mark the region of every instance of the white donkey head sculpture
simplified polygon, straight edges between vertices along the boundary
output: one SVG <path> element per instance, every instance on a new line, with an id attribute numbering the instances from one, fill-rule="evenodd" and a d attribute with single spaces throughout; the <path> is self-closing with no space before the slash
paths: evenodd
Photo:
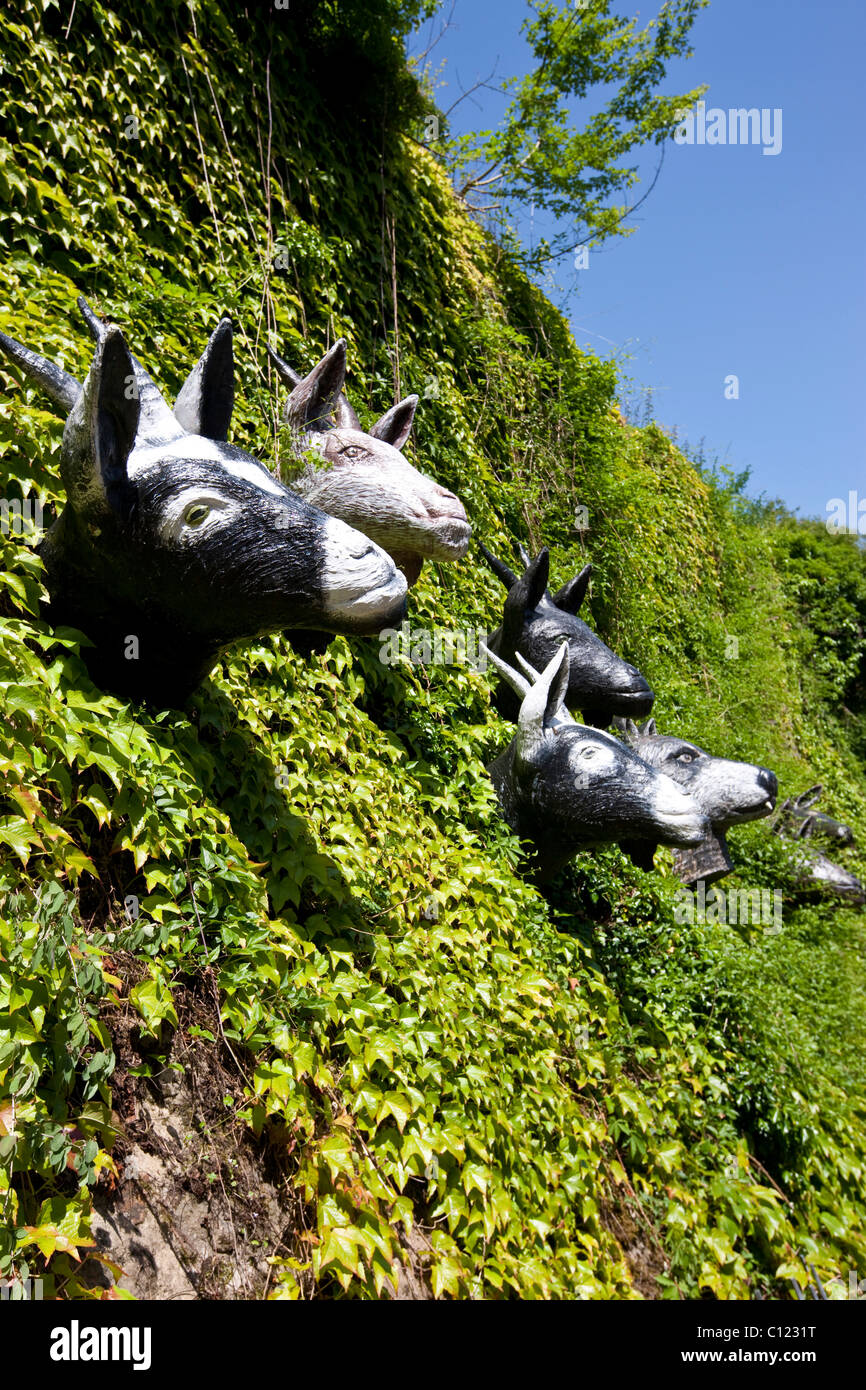
<path id="1" fill-rule="evenodd" d="M 450 561 L 462 558 L 467 552 L 471 530 L 462 504 L 455 495 L 415 469 L 400 453 L 409 435 L 418 403 L 417 395 L 409 395 L 386 413 L 366 432 L 343 392 L 346 369 L 346 341 L 340 338 L 311 371 L 303 378 L 269 347 L 268 353 L 282 382 L 291 389 L 284 412 L 299 449 L 314 449 L 322 455 L 322 466 L 308 468 L 300 477 L 292 479 L 291 487 L 307 501 L 364 533 L 389 553 L 412 585 L 419 576 L 424 559 Z"/>

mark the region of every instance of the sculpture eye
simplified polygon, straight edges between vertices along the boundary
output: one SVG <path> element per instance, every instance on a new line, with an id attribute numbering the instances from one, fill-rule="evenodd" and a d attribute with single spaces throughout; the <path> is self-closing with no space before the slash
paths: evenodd
<path id="1" fill-rule="evenodd" d="M 340 452 L 343 459 L 355 459 L 363 456 L 366 451 L 361 446 L 355 445 L 346 445 Z"/>
<path id="2" fill-rule="evenodd" d="M 684 750 L 676 755 L 676 761 L 683 763 L 691 763 L 697 760 L 697 754 L 691 752 L 687 750 Z"/>
<path id="3" fill-rule="evenodd" d="M 209 514 L 211 509 L 206 503 L 191 503 L 186 509 L 184 515 L 184 520 L 187 525 L 191 527 L 197 527 L 202 524 Z"/>

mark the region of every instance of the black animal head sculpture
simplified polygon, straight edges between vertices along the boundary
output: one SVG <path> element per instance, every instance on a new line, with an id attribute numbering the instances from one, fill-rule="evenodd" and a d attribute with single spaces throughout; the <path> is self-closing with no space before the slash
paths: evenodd
<path id="1" fill-rule="evenodd" d="M 818 784 L 794 798 L 787 799 L 780 807 L 772 828 L 774 832 L 786 838 L 801 841 L 817 838 L 830 840 L 841 846 L 854 845 L 855 837 L 851 827 L 813 809 L 824 788 Z M 798 878 L 804 887 L 817 887 L 835 894 L 853 904 L 862 904 L 866 899 L 866 888 L 860 880 L 848 870 L 830 861 L 823 853 L 814 852 L 800 854 Z"/>
<path id="2" fill-rule="evenodd" d="M 119 328 L 101 323 L 82 300 L 78 302 L 97 341 L 93 361 L 83 386 L 68 373 L 0 333 L 0 349 L 68 415 L 61 449 L 61 472 L 68 504 L 41 544 L 50 598 L 49 620 L 82 629 L 95 645 L 83 653 L 95 682 L 114 692 L 179 705 L 210 669 L 223 646 L 285 627 L 369 634 L 402 618 L 407 584 L 388 555 L 365 536 L 298 498 L 253 457 L 225 442 L 233 401 L 230 321 L 223 319 L 182 389 L 173 414 L 149 375 L 130 353 Z"/>
<path id="3" fill-rule="evenodd" d="M 700 807 L 710 823 L 713 834 L 708 839 L 713 855 L 706 858 L 712 866 L 698 871 L 698 865 L 686 856 L 675 867 L 687 881 L 695 881 L 699 877 L 710 883 L 721 877 L 732 867 L 724 840 L 725 832 L 733 826 L 770 815 L 774 809 L 778 789 L 777 778 L 772 771 L 756 765 L 714 757 L 693 743 L 673 736 L 664 736 L 657 733 L 655 719 L 650 719 L 640 728 L 632 721 L 616 720 L 617 726 L 629 745 L 640 757 L 684 787 Z M 649 867 L 628 845 L 623 845 L 641 867 Z"/>
<path id="4" fill-rule="evenodd" d="M 467 552 L 471 529 L 458 497 L 418 471 L 399 453 L 409 436 L 419 397 L 412 394 L 390 409 L 366 433 L 343 392 L 346 369 L 346 340 L 340 338 L 304 379 L 269 347 L 268 353 L 282 382 L 290 388 L 284 414 L 295 436 L 297 449 L 315 449 L 322 457 L 322 466 L 308 468 L 292 485 L 305 499 L 364 533 L 389 552 L 403 571 L 410 585 L 416 581 L 425 558 L 442 561 L 460 560 Z"/>
<path id="5" fill-rule="evenodd" d="M 535 846 L 539 879 L 548 879 L 582 848 L 626 838 L 683 846 L 698 845 L 708 830 L 707 819 L 689 795 L 609 733 L 575 723 L 562 702 L 569 686 L 569 643 L 563 642 L 540 676 L 518 656 L 525 677 L 489 649 L 486 654 L 520 700 L 516 735 L 509 747 L 487 768 L 500 799 L 503 816 L 514 831 Z"/>
<path id="6" fill-rule="evenodd" d="M 802 855 L 798 875 L 801 886 L 805 888 L 816 888 L 828 893 L 832 893 L 853 905 L 860 905 L 866 902 L 866 886 L 851 872 L 833 863 L 822 853 L 813 852 Z"/>
<path id="7" fill-rule="evenodd" d="M 488 638 L 488 647 L 513 667 L 518 653 L 538 670 L 547 665 L 565 638 L 569 644 L 570 672 L 565 705 L 581 710 L 588 725 L 607 726 L 615 715 L 642 717 L 650 712 L 655 696 L 642 675 L 629 663 L 614 654 L 578 615 L 592 573 L 590 564 L 552 596 L 548 590 L 549 552 L 544 547 L 533 561 L 520 546 L 525 571 L 520 577 L 481 545 L 487 563 L 507 589 L 502 625 Z M 520 701 L 504 680 L 497 689 L 494 705 L 504 718 L 516 720 Z"/>
<path id="8" fill-rule="evenodd" d="M 854 834 L 851 827 L 813 809 L 823 791 L 822 785 L 817 784 L 795 798 L 788 798 L 779 809 L 778 817 L 773 827 L 776 833 L 792 838 L 824 838 L 846 847 L 854 843 Z"/>

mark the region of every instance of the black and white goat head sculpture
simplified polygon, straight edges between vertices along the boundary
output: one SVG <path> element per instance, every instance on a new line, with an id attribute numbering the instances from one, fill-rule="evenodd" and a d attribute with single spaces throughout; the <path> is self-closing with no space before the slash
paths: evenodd
<path id="1" fill-rule="evenodd" d="M 718 868 L 699 873 L 708 882 L 720 877 L 732 867 L 727 855 L 724 834 L 733 826 L 769 816 L 775 808 L 778 786 L 776 774 L 758 765 L 715 757 L 693 743 L 677 737 L 661 735 L 657 732 L 655 719 L 651 719 L 639 727 L 632 720 L 617 720 L 616 724 L 631 749 L 647 762 L 674 780 L 688 792 L 707 818 L 711 828 L 706 857 L 707 864 L 712 864 L 709 848 L 717 854 Z M 677 868 L 683 877 L 690 877 L 690 870 L 678 864 Z M 639 857 L 633 856 L 640 865 Z"/>
<path id="2" fill-rule="evenodd" d="M 686 847 L 699 844 L 709 829 L 704 814 L 688 794 L 608 732 L 576 723 L 563 704 L 569 683 L 570 647 L 565 640 L 540 675 L 518 655 L 523 675 L 487 648 L 488 657 L 520 701 L 516 735 L 510 746 L 487 768 L 500 800 L 503 817 L 515 832 L 534 845 L 538 877 L 543 881 L 551 877 L 581 849 L 626 838 Z"/>
<path id="3" fill-rule="evenodd" d="M 321 455 L 321 465 L 310 466 L 291 484 L 306 500 L 364 533 L 391 554 L 411 585 L 418 579 L 424 560 L 455 561 L 467 553 L 471 529 L 462 503 L 455 495 L 413 467 L 400 452 L 408 438 L 418 403 L 418 395 L 410 395 L 390 409 L 366 432 L 343 392 L 346 369 L 346 341 L 340 338 L 311 371 L 303 378 L 269 347 L 268 353 L 282 382 L 290 388 L 284 414 L 295 438 L 296 450 L 313 450 Z"/>
<path id="4" fill-rule="evenodd" d="M 232 330 L 227 318 L 220 323 L 171 410 L 147 372 L 129 351 L 120 329 L 103 323 L 78 300 L 97 345 L 85 383 L 1 333 L 0 349 L 68 415 L 61 448 L 61 472 L 68 502 L 41 545 L 50 598 L 49 621 L 82 629 L 95 645 L 83 653 L 94 680 L 108 690 L 171 705 L 181 704 L 228 644 L 276 630 L 300 628 L 345 633 L 372 633 L 403 616 L 407 585 L 389 556 L 362 534 L 300 499 L 249 454 L 225 442 L 233 403 Z"/>
<path id="5" fill-rule="evenodd" d="M 569 677 L 564 703 L 570 708 L 581 710 L 588 724 L 604 727 L 617 715 L 644 717 L 651 710 L 655 695 L 637 668 L 615 654 L 578 615 L 588 587 L 592 567 L 588 565 L 554 594 L 549 593 L 549 551 L 544 547 L 532 561 L 523 547 L 518 547 L 525 570 L 520 577 L 481 545 L 487 563 L 507 589 L 502 625 L 488 638 L 488 646 L 512 667 L 518 654 L 538 670 L 547 665 L 565 638 L 570 652 Z M 515 721 L 520 701 L 506 681 L 500 683 L 494 700 L 502 717 Z"/>

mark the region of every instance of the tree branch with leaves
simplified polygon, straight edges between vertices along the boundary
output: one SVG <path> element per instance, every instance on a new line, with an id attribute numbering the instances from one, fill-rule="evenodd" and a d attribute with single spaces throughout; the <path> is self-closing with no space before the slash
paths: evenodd
<path id="1" fill-rule="evenodd" d="M 598 245 L 611 236 L 629 234 L 628 219 L 656 184 L 667 139 L 705 88 L 667 96 L 660 90 L 672 60 L 691 56 L 689 37 L 695 18 L 709 0 L 666 0 L 655 17 L 639 29 L 637 21 L 611 13 L 612 0 L 587 0 L 586 7 L 534 0 L 524 27 L 535 63 L 528 75 L 504 83 L 514 93 L 498 129 L 449 137 L 446 129 L 442 145 L 458 193 L 475 212 L 491 211 L 490 197 L 512 219 L 520 204 L 551 214 L 560 227 L 552 239 L 522 253 L 537 269 L 584 243 Z M 626 194 L 640 181 L 635 156 L 651 143 L 663 148 L 650 189 L 639 199 L 630 202 Z"/>

